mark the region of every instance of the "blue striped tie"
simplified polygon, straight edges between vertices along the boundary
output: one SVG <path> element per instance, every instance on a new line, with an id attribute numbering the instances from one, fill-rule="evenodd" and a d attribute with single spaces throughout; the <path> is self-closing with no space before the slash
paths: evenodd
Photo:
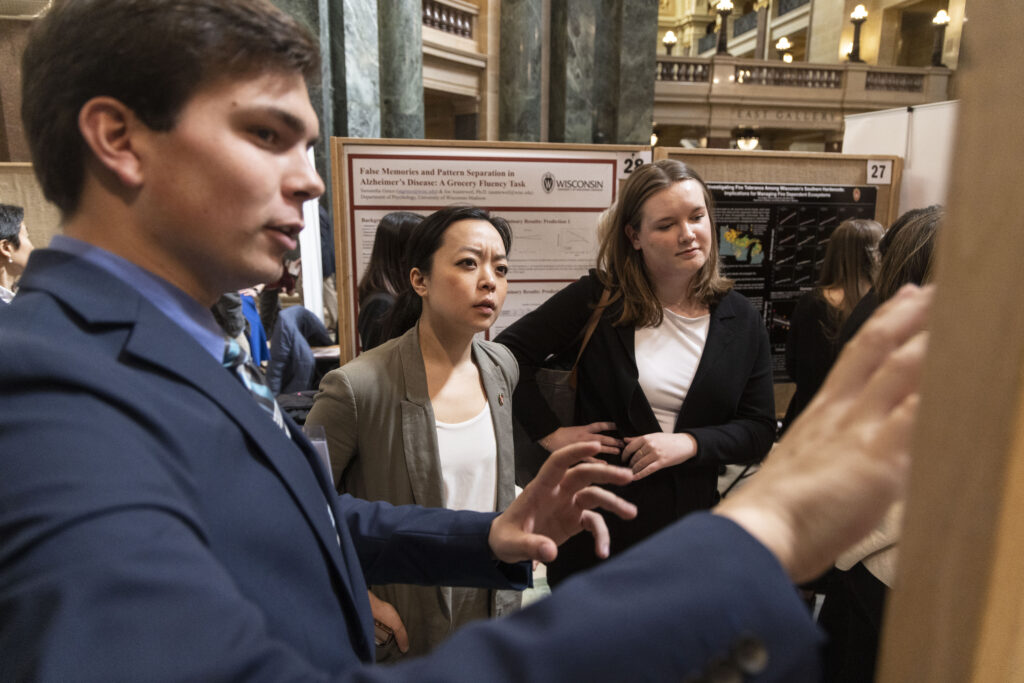
<path id="1" fill-rule="evenodd" d="M 233 371 L 236 376 L 249 391 L 258 403 L 272 418 L 277 425 L 288 434 L 280 408 L 261 371 L 250 358 L 245 349 L 240 346 L 236 340 L 229 338 L 225 338 L 225 347 L 222 365 L 226 368 Z"/>

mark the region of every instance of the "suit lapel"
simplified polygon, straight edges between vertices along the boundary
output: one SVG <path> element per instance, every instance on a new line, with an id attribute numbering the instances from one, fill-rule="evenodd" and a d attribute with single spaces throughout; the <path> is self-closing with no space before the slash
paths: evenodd
<path id="1" fill-rule="evenodd" d="M 615 371 L 621 373 L 621 385 L 628 393 L 626 404 L 630 425 L 617 425 L 625 435 L 641 435 L 662 430 L 639 383 L 639 374 L 635 351 L 635 326 L 613 326 L 612 329 L 623 348 L 623 357 L 629 361 L 621 364 Z M 617 309 L 611 313 L 616 320 L 621 314 L 621 303 L 617 303 Z"/>
<path id="2" fill-rule="evenodd" d="M 427 507 L 443 507 L 443 483 L 434 418 L 430 402 L 425 369 L 419 345 L 418 329 L 415 327 L 400 338 L 399 349 L 405 394 L 401 404 L 403 450 L 414 500 L 417 504 Z"/>
<path id="3" fill-rule="evenodd" d="M 473 359 L 480 372 L 483 386 L 490 411 L 496 439 L 497 457 L 497 497 L 496 502 L 497 510 L 504 510 L 512 501 L 514 493 L 514 454 L 512 446 L 511 390 L 498 364 L 484 349 L 482 345 L 474 341 L 473 346 Z"/>
<path id="4" fill-rule="evenodd" d="M 420 506 L 438 508 L 444 507 L 443 480 L 434 417 L 430 402 L 425 369 L 419 343 L 418 324 L 400 338 L 399 349 L 405 394 L 401 404 L 403 451 L 414 501 Z M 436 590 L 438 603 L 450 626 L 452 610 L 452 588 L 439 586 Z"/>
<path id="5" fill-rule="evenodd" d="M 142 297 L 135 289 L 101 268 L 71 254 L 40 249 L 32 256 L 37 265 L 26 277 L 23 286 L 46 290 L 76 312 L 89 325 L 123 325 L 131 328 L 123 351 L 138 360 L 179 378 L 220 405 L 227 419 L 231 419 L 251 438 L 292 494 L 345 585 L 349 587 L 349 573 L 343 565 L 336 532 L 327 509 L 328 500 L 321 470 L 311 446 L 303 437 L 291 441 L 274 423 L 243 386 L 182 328 Z"/>
<path id="6" fill-rule="evenodd" d="M 155 308 L 144 304 L 139 307 L 138 321 L 125 346 L 126 352 L 182 378 L 221 406 L 225 414 L 248 434 L 290 491 L 333 563 L 336 571 L 343 576 L 348 576 L 341 563 L 337 533 L 327 509 L 328 501 L 322 483 L 322 466 L 305 438 L 289 439 L 256 402 L 245 387 L 201 348 L 179 327 Z M 292 425 L 294 436 L 299 431 Z"/>

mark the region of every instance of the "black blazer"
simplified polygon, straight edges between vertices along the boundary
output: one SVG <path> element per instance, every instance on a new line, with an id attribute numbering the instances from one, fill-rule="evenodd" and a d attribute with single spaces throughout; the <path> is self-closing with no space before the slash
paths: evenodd
<path id="1" fill-rule="evenodd" d="M 689 512 L 712 507 L 718 501 L 717 478 L 721 464 L 759 462 L 771 447 L 775 437 L 774 394 L 768 335 L 762 319 L 743 295 L 730 291 L 713 306 L 706 345 L 689 391 L 678 416 L 674 431 L 690 433 L 699 444 L 696 457 L 615 491 L 640 506 L 638 518 L 625 524 L 610 514 L 605 516 L 612 533 L 612 552 L 621 551 Z M 510 348 L 521 366 L 521 378 L 513 400 L 514 414 L 530 437 L 537 440 L 561 426 L 540 395 L 533 378 L 537 368 L 552 356 L 570 366 L 578 351 L 582 330 L 601 295 L 602 287 L 593 273 L 570 285 L 501 333 L 496 339 Z M 580 361 L 575 424 L 612 420 L 617 425 L 617 436 L 636 436 L 662 431 L 639 384 L 634 347 L 634 328 L 613 326 L 622 311 L 621 300 L 610 305 L 603 314 Z M 590 542 L 578 538 L 560 549 L 559 558 L 549 569 L 549 578 L 553 583 L 596 562 Z"/>

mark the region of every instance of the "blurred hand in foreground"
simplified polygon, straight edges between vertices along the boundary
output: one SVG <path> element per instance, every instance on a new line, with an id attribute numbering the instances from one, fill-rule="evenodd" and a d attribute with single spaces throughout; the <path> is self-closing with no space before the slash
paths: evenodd
<path id="1" fill-rule="evenodd" d="M 893 501 L 902 494 L 908 476 L 910 439 L 919 399 L 918 389 L 927 342 L 926 324 L 934 288 L 919 288 L 907 285 L 875 313 L 843 351 L 818 394 L 770 454 L 762 470 L 714 511 L 737 522 L 775 554 L 794 581 L 798 583 L 814 578 L 830 566 L 838 555 L 876 526 Z"/>

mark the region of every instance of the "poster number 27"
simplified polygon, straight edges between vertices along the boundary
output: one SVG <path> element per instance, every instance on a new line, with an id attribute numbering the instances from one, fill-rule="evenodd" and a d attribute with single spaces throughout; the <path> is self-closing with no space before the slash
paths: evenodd
<path id="1" fill-rule="evenodd" d="M 893 164 L 892 160 L 867 160 L 867 183 L 874 185 L 890 185 L 892 182 L 892 168 Z"/>

